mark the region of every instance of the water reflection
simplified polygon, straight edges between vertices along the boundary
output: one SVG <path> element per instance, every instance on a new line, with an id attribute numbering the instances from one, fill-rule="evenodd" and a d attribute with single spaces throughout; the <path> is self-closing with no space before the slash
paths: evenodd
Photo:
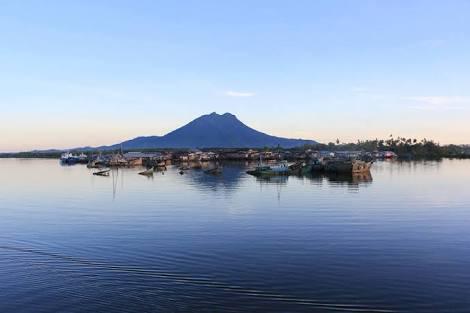
<path id="1" fill-rule="evenodd" d="M 225 163 L 221 164 L 222 168 L 222 172 L 219 174 L 208 174 L 203 171 L 216 165 L 216 163 L 210 162 L 206 162 L 200 167 L 193 168 L 183 174 L 184 178 L 190 181 L 190 183 L 200 189 L 217 191 L 218 190 L 223 189 L 227 191 L 232 191 L 237 189 L 245 175 L 244 168 L 242 163 Z M 177 169 L 174 167 L 173 171 Z"/>
<path id="2" fill-rule="evenodd" d="M 353 176 L 319 175 L 259 178 L 245 174 L 250 164 L 224 163 L 222 175 L 207 175 L 203 168 L 188 170 L 181 176 L 177 165 L 169 166 L 164 175 L 155 172 L 152 179 L 137 174 L 142 168 L 114 169 L 109 177 L 99 177 L 84 166 L 59 167 L 57 160 L 0 160 L 0 280 L 3 288 L 0 294 L 0 312 L 60 312 L 69 307 L 82 312 L 331 312 L 467 312 L 470 305 L 468 293 L 470 254 L 470 200 L 468 189 L 470 182 L 470 161 L 416 162 L 377 162 L 372 169 L 372 175 Z"/>
<path id="3" fill-rule="evenodd" d="M 202 191 L 209 190 L 215 192 L 223 190 L 224 192 L 229 194 L 239 189 L 246 182 L 255 182 L 260 185 L 286 186 L 291 182 L 305 181 L 318 186 L 325 184 L 332 187 L 340 187 L 357 190 L 361 187 L 370 185 L 373 181 L 371 173 L 354 174 L 314 173 L 303 175 L 279 176 L 267 176 L 255 177 L 247 174 L 246 171 L 252 167 L 253 163 L 239 162 L 226 162 L 218 164 L 213 162 L 195 163 L 189 163 L 170 166 L 164 171 L 155 171 L 154 175 L 139 177 L 142 184 L 144 181 L 161 183 L 159 176 L 164 176 L 167 183 L 170 181 L 175 184 L 181 184 L 181 178 L 187 185 L 192 186 Z M 118 181 L 124 190 L 124 176 L 134 177 L 142 168 L 132 168 L 130 169 L 113 169 L 111 173 L 113 194 L 114 199 L 116 196 Z M 220 174 L 209 174 L 204 171 L 216 165 L 221 166 L 223 170 Z M 182 172 L 181 168 L 186 168 Z"/>

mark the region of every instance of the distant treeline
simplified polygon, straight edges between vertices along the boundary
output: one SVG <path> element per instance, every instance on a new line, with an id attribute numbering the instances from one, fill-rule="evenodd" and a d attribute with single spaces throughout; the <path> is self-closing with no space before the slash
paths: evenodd
<path id="1" fill-rule="evenodd" d="M 339 139 L 334 142 L 323 144 L 319 143 L 285 150 L 301 153 L 309 149 L 317 151 L 360 151 L 364 152 L 391 151 L 395 153 L 399 158 L 408 159 L 428 159 L 451 158 L 470 158 L 470 145 L 441 145 L 433 140 L 423 139 L 420 140 L 411 138 L 399 137 L 395 138 L 391 135 L 388 139 L 383 139 L 367 140 L 363 141 L 359 140 L 355 143 L 342 143 Z M 48 151 L 39 151 L 12 153 L 1 153 L 0 158 L 59 158 L 62 152 L 58 150 L 52 150 Z M 132 149 L 131 151 L 149 152 L 166 151 L 180 153 L 188 151 L 188 149 Z M 230 151 L 241 150 L 249 150 L 245 148 L 236 149 L 206 148 L 200 150 L 209 151 L 217 151 L 221 153 Z M 281 147 L 266 147 L 262 148 L 257 148 L 256 150 L 268 151 L 283 150 Z M 89 154 L 98 154 L 97 150 L 70 151 L 73 152 L 83 152 Z M 121 150 L 107 150 L 100 153 L 107 154 L 116 153 Z M 130 151 L 125 149 L 123 152 Z"/>
<path id="2" fill-rule="evenodd" d="M 420 159 L 427 158 L 431 159 L 446 158 L 470 158 L 470 145 L 441 145 L 433 140 L 423 139 L 420 140 L 412 138 L 399 137 L 395 138 L 391 135 L 390 138 L 385 140 L 381 139 L 369 140 L 362 141 L 358 139 L 357 143 L 341 143 L 339 139 L 335 142 L 331 142 L 327 144 L 318 144 L 308 147 L 311 149 L 318 150 L 341 151 L 362 151 L 366 152 L 385 151 L 391 151 L 401 158 Z"/>
<path id="3" fill-rule="evenodd" d="M 36 151 L 32 152 L 28 152 L 8 153 L 0 153 L 0 158 L 43 158 L 47 159 L 48 158 L 52 158 L 56 159 L 59 158 L 62 153 L 62 152 L 59 151 L 55 152 L 49 152 Z"/>

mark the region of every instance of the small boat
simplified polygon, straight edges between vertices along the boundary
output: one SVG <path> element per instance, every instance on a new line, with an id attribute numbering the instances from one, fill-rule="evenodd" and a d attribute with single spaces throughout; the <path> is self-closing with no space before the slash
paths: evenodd
<path id="1" fill-rule="evenodd" d="M 110 170 L 111 169 L 105 169 L 107 170 L 97 171 L 99 172 L 94 172 L 93 175 L 100 176 L 109 176 Z"/>
<path id="2" fill-rule="evenodd" d="M 151 168 L 146 170 L 146 171 L 140 172 L 137 174 L 141 175 L 148 176 L 153 176 L 154 172 L 154 167 Z"/>

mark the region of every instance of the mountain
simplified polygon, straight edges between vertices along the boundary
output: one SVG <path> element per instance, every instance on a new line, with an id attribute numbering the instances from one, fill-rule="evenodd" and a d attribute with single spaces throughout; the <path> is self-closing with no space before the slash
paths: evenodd
<path id="1" fill-rule="evenodd" d="M 271 147 L 278 146 L 289 148 L 316 143 L 312 140 L 292 139 L 273 136 L 258 131 L 249 127 L 243 123 L 233 114 L 227 113 L 221 115 L 214 112 L 213 114 L 204 115 L 177 129 L 163 136 L 138 137 L 109 147 L 100 147 L 100 149 L 107 148 L 112 149 L 120 147 L 121 143 L 124 149 L 167 148 L 234 148 L 263 147 L 267 146 Z"/>

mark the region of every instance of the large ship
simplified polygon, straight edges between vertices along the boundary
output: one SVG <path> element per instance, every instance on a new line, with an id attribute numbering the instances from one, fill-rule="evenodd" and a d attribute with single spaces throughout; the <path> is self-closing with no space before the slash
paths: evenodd
<path id="1" fill-rule="evenodd" d="M 78 163 L 80 159 L 78 156 L 71 154 L 73 153 L 68 152 L 61 154 L 60 161 L 63 165 L 64 164 L 70 165 Z"/>

